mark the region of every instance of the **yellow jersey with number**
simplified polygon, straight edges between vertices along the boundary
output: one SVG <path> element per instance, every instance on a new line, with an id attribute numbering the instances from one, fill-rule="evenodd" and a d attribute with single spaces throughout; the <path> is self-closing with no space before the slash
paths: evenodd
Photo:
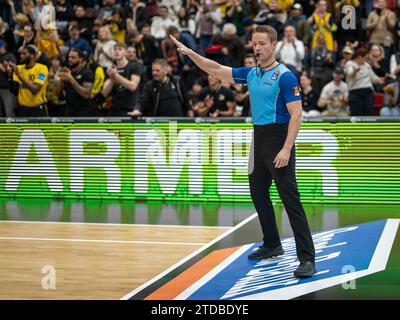
<path id="1" fill-rule="evenodd" d="M 15 82 L 19 83 L 18 98 L 18 104 L 22 106 L 29 107 L 35 107 L 47 103 L 47 96 L 48 74 L 48 68 L 44 64 L 37 63 L 31 68 L 27 69 L 25 65 L 18 65 L 17 68 L 19 69 L 21 76 L 31 83 L 36 83 L 42 85 L 41 90 L 36 94 L 32 93 L 22 82 L 14 73 L 13 78 Z"/>

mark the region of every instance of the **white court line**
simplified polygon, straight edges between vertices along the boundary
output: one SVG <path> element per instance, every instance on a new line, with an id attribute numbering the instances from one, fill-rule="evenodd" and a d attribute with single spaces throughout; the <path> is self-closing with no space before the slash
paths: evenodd
<path id="1" fill-rule="evenodd" d="M 121 300 L 127 300 L 144 289 L 160 279 L 173 270 L 177 268 L 185 263 L 200 253 L 213 245 L 219 241 L 235 231 L 250 221 L 257 217 L 257 213 L 255 213 L 224 233 L 197 250 L 166 270 L 158 275 L 152 279 L 148 281 L 132 291 L 121 298 Z"/>
<path id="2" fill-rule="evenodd" d="M 176 245 L 197 246 L 201 246 L 206 244 L 206 243 L 172 242 L 145 241 L 140 241 L 118 240 L 106 240 L 84 239 L 71 239 L 49 238 L 43 238 L 23 237 L 0 237 L 0 240 L 12 240 L 35 241 L 52 241 L 75 242 L 80 242 L 103 243 L 113 243 L 136 244 L 147 244 L 170 245 Z"/>
<path id="3" fill-rule="evenodd" d="M 106 222 L 102 223 L 77 222 L 63 222 L 41 221 L 28 221 L 6 220 L 1 220 L 0 223 L 7 223 L 30 224 L 50 224 L 73 225 L 83 225 L 106 226 L 116 226 L 139 227 L 150 227 L 173 228 L 189 228 L 194 229 L 192 228 L 211 229 L 229 229 L 232 227 L 207 226 L 203 226 L 181 225 L 166 225 L 144 224 L 126 224 L 110 223 Z"/>

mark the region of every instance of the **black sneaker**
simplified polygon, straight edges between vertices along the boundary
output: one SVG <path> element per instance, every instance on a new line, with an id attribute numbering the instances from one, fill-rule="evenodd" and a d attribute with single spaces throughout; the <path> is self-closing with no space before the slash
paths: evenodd
<path id="1" fill-rule="evenodd" d="M 307 278 L 311 277 L 317 272 L 315 267 L 315 263 L 311 261 L 308 261 L 300 263 L 299 267 L 294 271 L 294 276 L 297 278 Z"/>
<path id="2" fill-rule="evenodd" d="M 265 247 L 266 246 L 259 246 L 257 250 L 252 253 L 248 255 L 248 259 L 251 260 L 259 260 L 277 257 L 277 256 L 285 254 L 284 253 L 284 251 L 281 245 L 273 249 Z"/>

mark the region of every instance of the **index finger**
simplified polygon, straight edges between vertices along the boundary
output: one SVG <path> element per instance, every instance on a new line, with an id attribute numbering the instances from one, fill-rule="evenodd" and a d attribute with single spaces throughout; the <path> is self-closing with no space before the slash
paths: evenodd
<path id="1" fill-rule="evenodd" d="M 170 35 L 170 37 L 175 44 L 175 45 L 179 47 L 180 43 L 181 44 L 174 36 Z"/>

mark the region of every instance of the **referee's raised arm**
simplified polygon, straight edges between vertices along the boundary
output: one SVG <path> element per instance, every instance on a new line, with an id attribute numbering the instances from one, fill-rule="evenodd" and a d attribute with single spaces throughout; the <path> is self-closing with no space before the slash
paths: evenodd
<path id="1" fill-rule="evenodd" d="M 230 67 L 224 66 L 216 62 L 206 58 L 198 54 L 189 48 L 184 45 L 171 35 L 169 36 L 173 41 L 177 47 L 177 50 L 181 53 L 188 56 L 197 66 L 208 74 L 210 74 L 216 77 L 225 82 L 233 83 L 234 81 L 232 75 L 232 68 Z"/>

